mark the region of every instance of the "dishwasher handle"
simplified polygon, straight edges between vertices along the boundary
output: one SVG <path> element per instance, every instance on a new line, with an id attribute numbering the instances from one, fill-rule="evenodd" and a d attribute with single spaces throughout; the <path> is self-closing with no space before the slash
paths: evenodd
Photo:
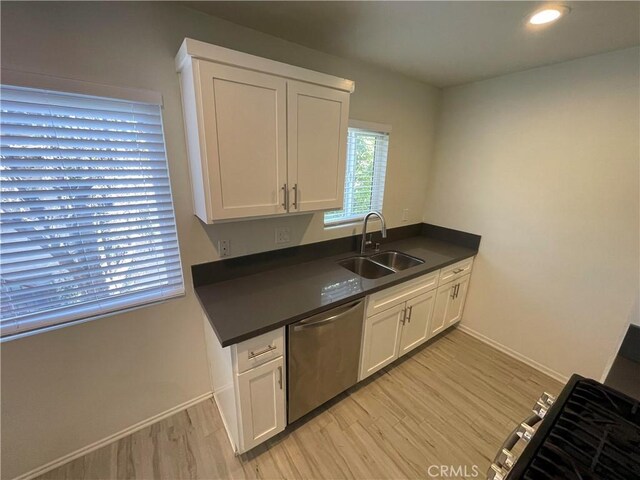
<path id="1" fill-rule="evenodd" d="M 355 302 L 342 307 L 339 307 L 331 310 L 329 316 L 325 316 L 322 314 L 317 315 L 301 321 L 295 324 L 293 328 L 294 331 L 317 327 L 329 324 L 334 322 L 347 315 L 358 308 L 359 308 L 363 301 L 359 300 Z"/>

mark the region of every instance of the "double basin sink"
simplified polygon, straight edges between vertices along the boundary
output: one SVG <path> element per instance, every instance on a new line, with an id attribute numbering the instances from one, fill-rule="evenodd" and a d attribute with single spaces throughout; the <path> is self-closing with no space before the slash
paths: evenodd
<path id="1" fill-rule="evenodd" d="M 386 251 L 371 255 L 365 256 L 363 255 L 350 257 L 337 262 L 338 264 L 362 277 L 369 279 L 377 279 L 424 263 L 424 260 L 396 251 Z"/>

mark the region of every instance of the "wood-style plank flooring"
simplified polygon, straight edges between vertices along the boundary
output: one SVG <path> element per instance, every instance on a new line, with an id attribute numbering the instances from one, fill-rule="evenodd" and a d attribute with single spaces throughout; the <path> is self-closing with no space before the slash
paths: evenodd
<path id="1" fill-rule="evenodd" d="M 298 422 L 270 441 L 239 457 L 234 456 L 215 404 L 208 400 L 47 473 L 39 478 L 54 479 L 225 479 L 230 478 L 267 479 L 377 479 L 430 478 L 427 472 L 431 465 L 466 466 L 468 473 L 476 465 L 482 478 L 499 447 L 511 430 L 527 415 L 542 391 L 558 394 L 562 387 L 560 383 L 463 333 L 454 329 L 394 365 L 390 366 Z"/>

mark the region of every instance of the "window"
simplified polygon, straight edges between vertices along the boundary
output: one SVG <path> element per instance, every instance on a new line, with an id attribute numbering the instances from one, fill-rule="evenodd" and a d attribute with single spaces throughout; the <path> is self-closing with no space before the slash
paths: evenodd
<path id="1" fill-rule="evenodd" d="M 0 89 L 0 215 L 0 254 L 1 332 L 4 336 L 106 314 L 183 294 L 184 290 L 162 127 L 160 105 L 2 85 Z"/>
<path id="2" fill-rule="evenodd" d="M 348 132 L 347 149 L 347 160 L 344 199 L 344 208 L 341 210 L 326 212 L 324 216 L 324 223 L 328 226 L 349 223 L 362 219 L 367 212 L 371 210 L 382 211 L 390 126 L 351 121 Z"/>

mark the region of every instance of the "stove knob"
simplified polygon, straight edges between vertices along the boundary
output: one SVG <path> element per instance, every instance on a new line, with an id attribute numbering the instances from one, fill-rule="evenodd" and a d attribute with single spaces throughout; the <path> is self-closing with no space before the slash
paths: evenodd
<path id="1" fill-rule="evenodd" d="M 542 400 L 538 400 L 537 402 L 532 409 L 535 414 L 541 419 L 543 419 L 546 414 L 548 410 L 548 405 L 544 403 L 543 402 Z"/>
<path id="2" fill-rule="evenodd" d="M 544 392 L 537 402 L 547 405 L 547 408 L 552 405 L 556 401 L 556 397 L 552 395 L 547 392 Z"/>
<path id="3" fill-rule="evenodd" d="M 487 480 L 505 480 L 506 477 L 508 472 L 507 472 L 495 464 L 492 464 L 490 468 L 487 473 Z"/>
<path id="4" fill-rule="evenodd" d="M 535 433 L 535 429 L 534 429 L 529 425 L 523 422 L 520 425 L 516 430 L 516 434 L 525 442 L 529 442 Z"/>
<path id="5" fill-rule="evenodd" d="M 511 453 L 508 449 L 503 449 L 497 456 L 495 463 L 499 466 L 506 472 L 510 471 L 515 463 L 517 457 Z"/>

